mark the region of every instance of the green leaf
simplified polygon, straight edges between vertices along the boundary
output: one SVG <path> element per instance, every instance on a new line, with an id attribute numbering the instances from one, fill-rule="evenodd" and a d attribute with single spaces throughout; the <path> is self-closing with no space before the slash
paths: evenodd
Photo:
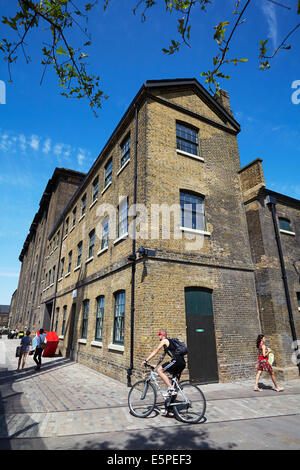
<path id="1" fill-rule="evenodd" d="M 59 55 L 68 55 L 68 54 L 62 47 L 61 45 L 57 50 L 56 48 L 56 53 Z"/>
<path id="2" fill-rule="evenodd" d="M 3 17 L 2 22 L 3 24 L 7 24 L 9 26 L 13 29 L 17 31 L 17 27 L 16 20 L 13 18 L 8 19 L 7 17 Z"/>

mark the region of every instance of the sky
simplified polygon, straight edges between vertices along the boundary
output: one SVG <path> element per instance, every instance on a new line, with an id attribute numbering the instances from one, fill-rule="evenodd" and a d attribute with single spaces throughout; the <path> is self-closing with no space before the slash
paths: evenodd
<path id="1" fill-rule="evenodd" d="M 177 39 L 177 16 L 166 13 L 160 1 L 147 15 L 146 22 L 142 23 L 139 14 L 133 15 L 132 10 L 138 0 L 112 0 L 108 9 L 104 12 L 101 0 L 90 18 L 88 28 L 92 38 L 88 61 L 90 72 L 100 76 L 101 89 L 108 95 L 96 119 L 86 100 L 69 100 L 61 96 L 56 75 L 48 68 L 41 85 L 42 69 L 40 51 L 47 39 L 44 31 L 34 31 L 27 39 L 26 50 L 32 61 L 27 65 L 21 52 L 12 69 L 13 82 L 9 83 L 7 64 L 0 53 L 0 198 L 1 203 L 0 224 L 0 304 L 10 304 L 12 294 L 17 287 L 21 263 L 18 259 L 44 190 L 56 167 L 62 167 L 87 172 L 99 154 L 137 92 L 146 80 L 177 78 L 195 78 L 208 89 L 200 72 L 211 69 L 212 57 L 217 54 L 217 47 L 213 37 L 213 26 L 222 21 L 230 20 L 229 31 L 233 21 L 232 15 L 234 0 L 214 0 L 205 13 L 199 9 L 193 12 L 190 47 L 185 46 L 176 54 L 168 56 L 161 49 L 168 47 L 171 39 Z M 231 44 L 231 58 L 248 58 L 248 62 L 224 68 L 224 72 L 231 75 L 230 80 L 221 81 L 221 87 L 229 92 L 231 108 L 242 129 L 238 137 L 241 167 L 257 158 L 262 158 L 266 184 L 269 189 L 300 199 L 299 165 L 300 147 L 300 91 L 300 40 L 300 29 L 287 43 L 293 47 L 288 51 L 281 51 L 271 63 L 271 70 L 258 71 L 258 42 L 269 37 L 270 48 L 276 47 L 300 19 L 296 12 L 296 0 L 282 0 L 281 3 L 293 9 L 289 10 L 269 0 L 252 0 L 251 5 Z M 13 16 L 17 0 L 0 0 L 0 16 Z M 11 29 L 0 23 L 0 38 L 12 38 Z M 72 32 L 72 40 L 82 40 L 82 33 L 78 28 Z M 6 100 L 1 94 L 4 83 Z M 78 7 L 87 2 L 77 0 Z"/>

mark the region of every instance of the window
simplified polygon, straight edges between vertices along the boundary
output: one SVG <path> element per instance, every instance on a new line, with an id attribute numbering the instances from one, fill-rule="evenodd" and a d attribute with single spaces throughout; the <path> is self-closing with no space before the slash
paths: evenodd
<path id="1" fill-rule="evenodd" d="M 69 218 L 68 216 L 65 222 L 65 235 L 67 235 L 69 230 Z"/>
<path id="2" fill-rule="evenodd" d="M 72 228 L 73 226 L 74 228 L 76 221 L 76 215 L 77 207 L 75 207 L 72 212 L 73 216 Z"/>
<path id="3" fill-rule="evenodd" d="M 58 329 L 59 310 L 59 308 L 57 308 L 56 311 L 56 317 L 55 328 L 56 333 Z"/>
<path id="4" fill-rule="evenodd" d="M 130 137 L 128 137 L 121 145 L 121 168 L 130 158 Z"/>
<path id="5" fill-rule="evenodd" d="M 82 240 L 77 246 L 77 266 L 80 266 L 81 265 L 82 249 Z"/>
<path id="6" fill-rule="evenodd" d="M 298 305 L 298 309 L 300 312 L 300 292 L 297 292 L 297 297 Z"/>
<path id="7" fill-rule="evenodd" d="M 106 165 L 105 168 L 105 178 L 104 187 L 108 186 L 108 184 L 110 184 L 112 180 L 112 159 L 110 159 Z"/>
<path id="8" fill-rule="evenodd" d="M 83 339 L 87 339 L 87 330 L 88 324 L 89 306 L 89 300 L 85 300 L 83 303 L 83 310 L 82 329 L 81 336 Z"/>
<path id="9" fill-rule="evenodd" d="M 101 249 L 108 247 L 109 231 L 109 217 L 106 217 L 102 222 L 102 236 L 101 245 Z"/>
<path id="10" fill-rule="evenodd" d="M 97 304 L 96 311 L 96 323 L 95 336 L 95 340 L 102 341 L 103 320 L 104 314 L 104 296 L 101 296 L 96 299 Z"/>
<path id="11" fill-rule="evenodd" d="M 52 270 L 52 283 L 54 283 L 55 279 L 55 275 L 56 267 L 55 265 Z"/>
<path id="12" fill-rule="evenodd" d="M 195 129 L 187 126 L 183 124 L 176 122 L 176 133 L 177 149 L 195 155 L 199 155 L 198 142 L 198 131 Z"/>
<path id="13" fill-rule="evenodd" d="M 65 258 L 62 258 L 61 261 L 61 266 L 60 277 L 63 277 L 64 272 L 64 268 Z"/>
<path id="14" fill-rule="evenodd" d="M 114 322 L 114 329 L 113 342 L 116 344 L 124 345 L 124 328 L 125 306 L 125 291 L 120 291 L 115 294 L 115 299 Z"/>
<path id="15" fill-rule="evenodd" d="M 95 238 L 95 230 L 92 230 L 89 235 L 89 251 L 88 256 L 89 258 L 93 257 L 94 248 Z"/>
<path id="16" fill-rule="evenodd" d="M 72 272 L 71 271 L 72 259 L 72 251 L 70 251 L 68 255 L 68 273 Z"/>
<path id="17" fill-rule="evenodd" d="M 180 201 L 182 221 L 182 227 L 188 228 L 205 231 L 206 229 L 205 219 L 204 212 L 204 198 L 184 191 L 180 191 Z"/>
<path id="18" fill-rule="evenodd" d="M 280 230 L 284 230 L 287 231 L 292 232 L 291 225 L 289 220 L 284 218 L 279 218 L 279 222 Z"/>
<path id="19" fill-rule="evenodd" d="M 128 232 L 128 199 L 124 198 L 119 205 L 118 210 L 118 237 L 122 236 Z"/>
<path id="20" fill-rule="evenodd" d="M 66 317 L 67 312 L 67 308 L 66 304 L 63 308 L 63 313 L 62 326 L 61 335 L 64 335 L 65 331 Z"/>
<path id="21" fill-rule="evenodd" d="M 82 217 L 85 213 L 86 209 L 86 195 L 85 193 L 81 200 L 81 215 Z"/>
<path id="22" fill-rule="evenodd" d="M 92 202 L 95 202 L 97 200 L 98 196 L 98 177 L 94 180 L 92 190 Z"/>

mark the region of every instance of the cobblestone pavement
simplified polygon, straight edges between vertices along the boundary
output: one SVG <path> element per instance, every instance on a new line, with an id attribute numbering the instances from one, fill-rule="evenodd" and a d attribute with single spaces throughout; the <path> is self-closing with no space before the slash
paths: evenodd
<path id="1" fill-rule="evenodd" d="M 145 432 L 152 429 L 172 427 L 188 427 L 174 419 L 166 418 L 155 412 L 148 419 L 137 419 L 130 414 L 127 406 L 128 386 L 77 363 L 61 357 L 42 358 L 43 362 L 41 370 L 36 373 L 32 356 L 28 357 L 24 371 L 16 372 L 17 360 L 14 356 L 19 340 L 9 340 L 4 336 L 0 341 L 0 439 L 50 438 L 80 436 L 80 435 L 135 431 L 139 430 Z M 260 393 L 252 391 L 255 372 L 252 380 L 223 384 L 209 384 L 200 386 L 207 398 L 206 424 L 218 423 L 222 426 L 229 422 L 237 422 L 241 420 L 254 420 L 259 418 L 292 417 L 299 414 L 300 406 L 300 379 L 281 384 L 285 387 L 284 392 L 278 393 L 272 389 L 272 383 L 268 378 L 264 379 L 265 389 Z M 300 449 L 300 440 L 293 439 L 290 447 Z M 192 429 L 201 429 L 202 424 L 198 423 Z"/>

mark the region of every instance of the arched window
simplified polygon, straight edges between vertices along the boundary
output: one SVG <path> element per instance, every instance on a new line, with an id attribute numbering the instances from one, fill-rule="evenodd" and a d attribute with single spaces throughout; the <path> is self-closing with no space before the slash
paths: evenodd
<path id="1" fill-rule="evenodd" d="M 114 295 L 115 299 L 114 317 L 114 321 L 113 342 L 115 344 L 124 345 L 124 330 L 125 322 L 124 324 L 125 318 L 125 291 L 123 290 L 115 293 Z"/>
<path id="2" fill-rule="evenodd" d="M 89 234 L 89 249 L 88 256 L 89 258 L 93 257 L 94 252 L 95 236 L 95 230 L 93 229 Z"/>
<path id="3" fill-rule="evenodd" d="M 83 301 L 83 310 L 82 327 L 81 338 L 86 339 L 87 339 L 88 324 L 89 306 L 90 301 L 87 299 Z"/>
<path id="4" fill-rule="evenodd" d="M 95 340 L 100 341 L 102 341 L 103 326 L 104 310 L 104 296 L 99 296 L 96 300 L 96 321 L 95 336 Z"/>
<path id="5" fill-rule="evenodd" d="M 105 188 L 111 183 L 112 179 L 112 160 L 111 158 L 105 166 L 105 175 L 104 188 Z"/>
<path id="6" fill-rule="evenodd" d="M 192 229 L 205 231 L 206 227 L 204 211 L 204 197 L 200 195 L 197 195 L 180 189 L 180 203 L 181 209 L 182 227 L 188 228 Z"/>
<path id="7" fill-rule="evenodd" d="M 292 232 L 292 230 L 290 220 L 285 218 L 279 217 L 279 222 L 280 230 L 282 230 Z"/>
<path id="8" fill-rule="evenodd" d="M 176 137 L 177 149 L 197 156 L 199 155 L 198 138 L 198 131 L 194 128 L 183 123 L 177 122 L 176 125 Z"/>
<path id="9" fill-rule="evenodd" d="M 64 335 L 65 333 L 66 317 L 67 312 L 67 308 L 66 304 L 63 308 L 63 312 L 62 327 L 61 334 Z"/>

